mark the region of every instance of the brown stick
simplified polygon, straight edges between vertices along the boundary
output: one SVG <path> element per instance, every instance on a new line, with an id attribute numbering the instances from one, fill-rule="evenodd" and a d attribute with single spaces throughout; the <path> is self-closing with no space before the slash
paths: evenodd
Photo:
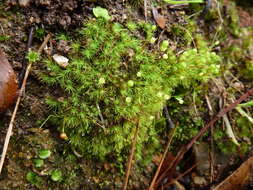
<path id="1" fill-rule="evenodd" d="M 25 75 L 22 84 L 19 95 L 17 99 L 16 103 L 11 119 L 6 136 L 2 153 L 1 157 L 0 166 L 0 175 L 3 167 L 3 166 L 7 151 L 8 147 L 8 146 L 12 132 L 13 127 L 15 118 L 17 113 L 18 108 L 21 100 L 22 94 L 25 88 L 26 83 L 29 73 L 31 69 L 32 63 L 29 63 L 26 69 Z M 49 33 L 40 47 L 38 51 L 39 55 L 40 54 L 45 46 L 49 40 L 51 36 Z"/>
<path id="2" fill-rule="evenodd" d="M 175 133 L 175 129 L 177 128 L 173 128 L 173 130 L 172 128 L 169 134 L 168 141 L 164 152 L 160 163 L 159 164 L 159 165 L 153 178 L 149 188 L 147 189 L 149 190 L 153 190 L 156 182 L 156 180 L 160 172 L 162 166 L 166 157 L 168 151 L 173 138 Z"/>
<path id="3" fill-rule="evenodd" d="M 170 170 L 174 170 L 178 164 L 182 159 L 184 155 L 201 136 L 211 127 L 213 127 L 215 122 L 221 118 L 225 114 L 233 109 L 239 104 L 243 101 L 247 99 L 249 96 L 253 95 L 253 88 L 251 89 L 250 89 L 237 100 L 225 108 L 221 109 L 219 113 L 207 124 L 203 127 L 200 131 L 187 145 L 182 147 L 175 158 L 172 162 L 172 167 L 167 168 L 162 175 L 158 178 L 157 183 L 157 185 L 159 185 L 169 171 Z M 170 175 L 172 175 L 171 173 Z"/>
<path id="4" fill-rule="evenodd" d="M 210 128 L 210 134 L 211 138 L 210 136 L 211 139 L 209 156 L 210 160 L 210 183 L 212 183 L 214 179 L 214 146 L 213 135 L 214 133 L 212 125 Z M 208 95 L 205 95 L 206 100 L 209 111 L 209 114 L 212 118 L 214 114 L 213 112 L 213 109 L 209 99 Z"/>
<path id="5" fill-rule="evenodd" d="M 131 150 L 128 160 L 127 169 L 126 175 L 124 180 L 124 184 L 123 185 L 122 190 L 126 190 L 127 189 L 128 181 L 130 175 L 132 164 L 134 154 L 136 146 L 137 139 L 139 128 L 139 120 L 136 128 L 135 131 L 135 133 L 133 139 Z"/>

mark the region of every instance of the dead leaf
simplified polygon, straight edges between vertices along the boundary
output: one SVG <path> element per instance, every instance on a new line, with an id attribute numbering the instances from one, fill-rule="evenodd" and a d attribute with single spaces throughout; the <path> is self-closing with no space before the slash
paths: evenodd
<path id="1" fill-rule="evenodd" d="M 2 112 L 6 109 L 13 103 L 17 96 L 18 88 L 16 76 L 12 68 L 4 54 L 0 49 L 0 112 Z"/>
<path id="2" fill-rule="evenodd" d="M 234 189 L 239 190 L 244 189 L 244 188 L 247 184 L 249 182 L 250 176 L 251 178 L 253 174 L 252 171 L 253 173 L 252 167 L 253 169 L 253 156 L 246 161 L 235 171 L 228 177 L 226 179 L 213 189 L 214 190 L 230 190 Z"/>
<path id="3" fill-rule="evenodd" d="M 167 20 L 161 15 L 159 14 L 156 8 L 152 7 L 152 10 L 153 16 L 158 26 L 162 29 L 164 29 L 166 25 Z"/>

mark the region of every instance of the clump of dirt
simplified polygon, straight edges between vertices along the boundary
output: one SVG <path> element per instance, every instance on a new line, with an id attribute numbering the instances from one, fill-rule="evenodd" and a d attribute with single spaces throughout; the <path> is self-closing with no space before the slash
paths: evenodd
<path id="1" fill-rule="evenodd" d="M 74 0 L 34 0 L 28 1 L 24 4 L 13 0 L 6 1 L 10 7 L 17 6 L 22 7 L 20 10 L 23 14 L 27 16 L 30 24 L 43 24 L 47 28 L 54 29 L 56 30 L 60 28 L 66 29 L 70 27 L 77 27 L 82 25 L 83 20 L 87 15 L 89 11 L 86 7 L 82 1 Z"/>

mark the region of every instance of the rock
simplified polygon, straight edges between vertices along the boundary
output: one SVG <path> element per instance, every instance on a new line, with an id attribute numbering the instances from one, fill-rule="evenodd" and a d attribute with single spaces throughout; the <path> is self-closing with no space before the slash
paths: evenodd
<path id="1" fill-rule="evenodd" d="M 209 174 L 210 166 L 209 159 L 210 161 L 209 154 L 209 145 L 207 143 L 203 142 L 199 143 L 201 144 L 194 144 L 193 149 L 194 154 L 196 162 L 197 164 L 198 162 L 197 168 L 198 174 L 206 176 L 210 175 Z"/>
<path id="2" fill-rule="evenodd" d="M 20 0 L 18 1 L 20 6 L 25 7 L 29 6 L 30 2 L 30 0 Z"/>
<path id="3" fill-rule="evenodd" d="M 53 57 L 54 61 L 60 66 L 63 68 L 66 68 L 69 64 L 69 59 L 63 56 L 56 54 L 54 54 Z"/>
<path id="4" fill-rule="evenodd" d="M 192 178 L 195 185 L 206 185 L 207 183 L 206 179 L 203 177 L 199 176 L 195 175 L 197 176 L 193 176 Z"/>

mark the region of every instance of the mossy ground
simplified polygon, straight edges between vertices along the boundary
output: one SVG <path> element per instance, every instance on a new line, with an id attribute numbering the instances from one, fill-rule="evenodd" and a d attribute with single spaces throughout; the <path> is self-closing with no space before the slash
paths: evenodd
<path id="1" fill-rule="evenodd" d="M 252 87 L 252 76 L 253 68 L 251 54 L 252 28 L 238 28 L 239 20 L 235 7 L 231 4 L 224 7 L 228 12 L 221 29 L 217 31 L 220 19 L 216 8 L 206 19 L 197 17 L 188 18 L 189 14 L 194 13 L 199 7 L 185 11 L 186 15 L 177 14 L 167 31 L 162 36 L 160 28 L 154 27 L 155 23 L 149 18 L 150 25 L 129 16 L 129 20 L 120 19 L 123 13 L 119 11 L 120 18 L 109 22 L 87 18 L 84 26 L 70 32 L 58 31 L 51 31 L 56 33 L 68 33 L 68 38 L 63 37 L 67 35 L 52 39 L 57 43 L 61 40 L 69 41 L 73 49 L 66 55 L 71 59 L 69 67 L 62 69 L 47 57 L 43 57 L 43 62 L 33 65 L 33 70 L 27 85 L 26 92 L 21 108 L 18 114 L 17 122 L 0 185 L 4 189 L 107 189 L 120 189 L 122 184 L 122 175 L 125 171 L 124 164 L 129 151 L 134 129 L 139 123 L 141 128 L 137 150 L 137 159 L 129 185 L 129 189 L 145 189 L 153 174 L 154 164 L 149 162 L 153 155 L 161 153 L 168 131 L 166 120 L 162 113 L 162 108 L 167 105 L 169 112 L 177 128 L 172 149 L 176 150 L 179 144 L 187 143 L 210 118 L 206 104 L 205 93 L 209 96 L 214 109 L 219 111 L 218 98 L 212 80 L 208 83 L 208 79 L 218 76 L 225 81 L 226 91 L 231 98 L 237 97 L 244 89 L 234 88 L 234 76 L 243 83 L 245 89 Z M 15 33 L 11 33 L 11 27 L 3 23 L 6 36 L 2 42 L 10 56 L 9 60 L 15 60 L 16 55 L 21 52 L 21 57 L 25 57 L 25 44 L 27 37 L 23 31 L 28 31 L 29 23 L 24 21 L 25 15 L 13 13 L 0 15 L 7 21 L 11 21 L 15 29 L 22 20 L 21 32 L 14 44 L 10 45 Z M 230 116 L 236 134 L 241 143 L 240 152 L 248 152 L 252 142 L 252 124 L 237 112 L 233 112 Z M 220 121 L 214 131 L 214 138 L 216 146 L 224 153 L 239 150 L 227 137 Z M 52 152 L 50 158 L 45 160 L 42 168 L 36 168 L 33 161 L 41 149 L 47 149 Z M 62 171 L 63 179 L 57 182 L 51 181 L 50 172 L 56 169 Z M 42 34 L 50 31 L 49 27 L 36 33 L 35 44 L 41 41 Z M 38 178 L 34 181 L 27 181 L 26 176 L 28 172 L 34 172 Z M 0 126 L 5 129 L 8 122 L 8 116 L 4 115 Z M 59 138 L 60 132 L 65 132 L 70 140 L 66 141 Z M 169 48 L 161 49 L 164 40 L 169 40 Z M 201 139 L 209 142 L 211 135 L 207 134 Z M 129 14 L 140 10 L 134 7 Z M 249 114 L 253 108 L 244 108 Z M 20 72 L 20 66 L 16 63 L 16 70 Z M 3 130 L 1 135 L 3 143 L 4 134 Z M 101 112 L 105 122 L 101 121 Z M 23 11 L 16 6 L 15 10 Z M 155 44 L 153 41 L 152 37 L 156 38 Z M 112 9 L 109 3 L 108 10 Z M 16 51 L 19 46 L 21 51 Z M 84 121 L 87 125 L 81 125 Z M 114 54 L 109 53 L 113 50 Z"/>

